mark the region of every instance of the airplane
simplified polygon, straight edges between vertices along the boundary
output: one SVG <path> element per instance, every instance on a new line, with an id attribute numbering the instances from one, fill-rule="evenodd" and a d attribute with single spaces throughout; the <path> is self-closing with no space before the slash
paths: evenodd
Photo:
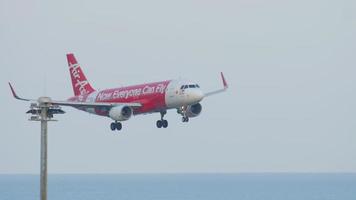
<path id="1" fill-rule="evenodd" d="M 200 103 L 204 98 L 228 90 L 228 85 L 222 72 L 221 73 L 223 88 L 221 89 L 206 93 L 202 91 L 197 83 L 191 81 L 180 79 L 176 79 L 130 86 L 103 90 L 98 91 L 93 88 L 87 79 L 82 70 L 73 53 L 67 53 L 67 58 L 74 96 L 62 101 L 47 99 L 47 103 L 54 106 L 70 106 L 83 111 L 101 116 L 105 116 L 110 118 L 114 121 L 110 125 L 110 129 L 113 131 L 122 129 L 122 122 L 130 119 L 133 115 L 155 113 L 160 113 L 161 117 L 156 123 L 157 128 L 168 128 L 168 121 L 164 119 L 168 109 L 176 109 L 178 114 L 182 115 L 182 122 L 188 122 L 190 118 L 196 117 L 202 112 L 202 106 Z M 12 94 L 15 99 L 26 101 L 38 101 L 38 100 L 23 98 L 19 97 L 10 83 L 9 84 Z"/>

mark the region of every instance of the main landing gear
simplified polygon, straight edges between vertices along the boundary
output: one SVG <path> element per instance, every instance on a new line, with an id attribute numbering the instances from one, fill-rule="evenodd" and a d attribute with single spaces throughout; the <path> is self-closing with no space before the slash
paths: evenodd
<path id="1" fill-rule="evenodd" d="M 161 116 L 161 120 L 158 120 L 156 123 L 157 128 L 163 128 L 161 127 L 166 128 L 168 127 L 168 121 L 163 119 L 164 115 L 168 112 L 164 111 L 162 111 L 160 112 Z"/>
<path id="2" fill-rule="evenodd" d="M 122 128 L 122 124 L 120 122 L 116 121 L 114 122 L 112 122 L 110 126 L 111 130 L 113 131 L 118 130 L 119 132 Z"/>

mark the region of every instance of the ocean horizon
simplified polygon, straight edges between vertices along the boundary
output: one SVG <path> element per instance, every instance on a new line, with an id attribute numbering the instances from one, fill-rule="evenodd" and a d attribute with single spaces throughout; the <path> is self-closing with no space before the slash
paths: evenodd
<path id="1" fill-rule="evenodd" d="M 75 200 L 112 200 L 116 199 L 135 200 L 145 199 L 152 200 L 168 199 L 177 200 L 202 200 L 225 199 L 260 200 L 356 200 L 356 173 L 161 173 L 127 173 L 125 174 L 48 174 L 48 199 L 54 200 L 58 199 Z M 0 200 L 39 200 L 39 174 L 0 174 Z"/>

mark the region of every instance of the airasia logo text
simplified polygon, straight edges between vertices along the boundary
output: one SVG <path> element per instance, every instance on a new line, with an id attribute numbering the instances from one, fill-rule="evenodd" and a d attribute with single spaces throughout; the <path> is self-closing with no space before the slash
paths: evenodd
<path id="1" fill-rule="evenodd" d="M 72 62 L 69 66 L 70 71 L 72 75 L 76 82 L 74 86 L 75 88 L 79 89 L 80 94 L 83 95 L 90 93 L 86 90 L 85 86 L 88 85 L 88 81 L 86 80 L 81 81 L 80 79 L 81 79 L 80 73 L 79 69 L 80 67 L 78 63 L 76 64 L 72 64 Z"/>
<path id="2" fill-rule="evenodd" d="M 147 85 L 141 88 L 129 89 L 118 89 L 111 92 L 106 92 L 104 91 L 99 93 L 97 97 L 97 100 L 102 101 L 113 99 L 126 99 L 132 97 L 136 97 L 142 95 L 155 94 L 153 93 L 159 94 L 163 94 L 165 91 L 166 87 L 167 86 L 163 84 L 159 84 L 154 86 Z"/>

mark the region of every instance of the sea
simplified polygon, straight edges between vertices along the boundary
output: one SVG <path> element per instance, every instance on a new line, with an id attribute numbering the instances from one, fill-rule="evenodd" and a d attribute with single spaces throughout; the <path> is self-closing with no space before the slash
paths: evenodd
<path id="1" fill-rule="evenodd" d="M 64 174 L 49 174 L 48 179 L 48 200 L 356 200 L 356 174 L 332 174 L 324 173 L 320 174 L 288 173 L 250 173 L 248 174 Z M 0 200 L 39 200 L 39 175 L 0 175 Z"/>

